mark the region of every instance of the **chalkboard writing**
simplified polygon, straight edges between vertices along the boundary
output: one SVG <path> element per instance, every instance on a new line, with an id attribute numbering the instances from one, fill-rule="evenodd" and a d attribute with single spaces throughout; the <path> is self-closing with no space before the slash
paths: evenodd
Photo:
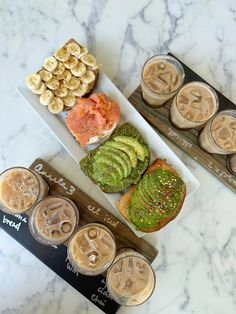
<path id="1" fill-rule="evenodd" d="M 3 221 L 2 219 L 3 224 L 6 224 L 13 228 L 14 228 L 18 231 L 20 230 L 21 222 L 17 223 L 16 223 L 8 218 L 4 215 L 3 216 Z"/>
<path id="2" fill-rule="evenodd" d="M 59 178 L 52 176 L 54 175 L 49 174 L 45 171 L 43 169 L 43 164 L 39 164 L 34 167 L 34 171 L 35 171 L 41 175 L 46 177 L 48 181 L 54 182 L 55 183 L 59 185 L 65 189 L 67 194 L 72 196 L 76 189 L 75 186 L 69 185 L 71 186 L 67 186 L 67 184 L 65 183 L 63 178 Z"/>

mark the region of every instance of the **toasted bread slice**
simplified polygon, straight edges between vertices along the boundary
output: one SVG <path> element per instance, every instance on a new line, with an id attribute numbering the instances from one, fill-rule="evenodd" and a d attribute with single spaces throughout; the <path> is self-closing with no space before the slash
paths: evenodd
<path id="1" fill-rule="evenodd" d="M 186 195 L 186 186 L 184 183 L 183 186 L 181 196 L 177 209 L 173 213 L 171 216 L 164 218 L 160 221 L 158 221 L 156 226 L 151 228 L 144 228 L 140 229 L 141 231 L 149 233 L 152 232 L 159 230 L 162 228 L 177 216 L 181 209 Z M 130 201 L 132 192 L 138 187 L 138 184 L 136 184 L 131 187 L 128 191 L 124 193 L 120 199 L 116 202 L 117 207 L 119 211 L 122 215 L 127 221 L 130 221 L 128 213 L 128 208 Z M 176 175 L 178 175 L 176 171 L 169 165 L 167 164 L 165 160 L 157 159 L 153 162 L 153 164 L 145 171 L 144 176 L 149 174 L 153 172 L 159 168 L 167 170 L 175 174 Z"/>

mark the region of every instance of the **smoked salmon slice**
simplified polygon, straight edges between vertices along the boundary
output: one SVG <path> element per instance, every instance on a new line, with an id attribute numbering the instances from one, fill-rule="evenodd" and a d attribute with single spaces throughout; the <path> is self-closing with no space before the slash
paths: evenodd
<path id="1" fill-rule="evenodd" d="M 86 98 L 79 97 L 77 101 L 77 105 L 70 111 L 66 118 L 66 123 L 69 129 L 81 146 L 82 147 L 86 146 L 91 138 L 95 136 L 99 136 L 102 132 L 106 130 L 110 130 L 113 126 L 119 122 L 120 118 L 120 109 L 118 105 L 115 101 L 111 99 L 103 93 L 95 93 Z"/>

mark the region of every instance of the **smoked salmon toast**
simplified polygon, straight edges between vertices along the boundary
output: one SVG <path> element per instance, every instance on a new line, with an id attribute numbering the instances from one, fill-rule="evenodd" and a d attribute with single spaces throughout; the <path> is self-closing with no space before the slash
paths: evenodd
<path id="1" fill-rule="evenodd" d="M 79 97 L 77 100 L 77 104 L 68 114 L 66 119 L 66 123 L 70 131 L 79 143 L 80 143 L 81 147 L 85 147 L 87 144 L 91 144 L 97 142 L 102 138 L 109 136 L 112 132 L 116 126 L 120 119 L 120 109 L 117 103 L 113 100 L 108 97 L 103 93 L 95 93 L 86 98 Z"/>

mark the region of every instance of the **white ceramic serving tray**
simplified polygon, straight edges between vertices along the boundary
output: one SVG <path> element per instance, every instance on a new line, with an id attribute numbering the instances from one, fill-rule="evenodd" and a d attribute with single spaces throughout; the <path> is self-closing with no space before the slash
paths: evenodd
<path id="1" fill-rule="evenodd" d="M 146 121 L 136 110 L 118 89 L 107 76 L 104 72 L 100 71 L 99 80 L 95 92 L 104 92 L 119 103 L 121 114 L 121 118 L 120 125 L 126 122 L 128 122 L 135 126 L 149 146 L 151 154 L 151 162 L 157 158 L 165 158 L 177 171 L 186 184 L 187 188 L 186 198 L 188 197 L 198 189 L 199 183 L 193 175 L 180 159 L 173 152 L 162 139 Z M 23 82 L 17 86 L 19 93 L 21 94 L 61 143 L 79 165 L 79 161 L 86 155 L 86 150 L 82 149 L 79 144 L 74 138 L 68 129 L 65 123 L 65 117 L 67 113 L 63 113 L 59 115 L 54 115 L 49 112 L 46 107 L 42 106 L 39 102 L 39 97 L 31 92 L 26 86 L 24 82 Z M 109 194 L 104 193 L 97 187 L 100 191 L 112 205 L 115 211 L 118 212 L 115 204 L 120 197 L 121 193 Z M 137 231 L 133 225 L 126 222 L 120 214 L 119 214 L 122 220 L 134 231 L 137 236 L 141 237 L 144 233 Z M 83 184 L 91 184 L 90 179 L 85 176 L 80 169 L 79 175 L 84 175 Z"/>

